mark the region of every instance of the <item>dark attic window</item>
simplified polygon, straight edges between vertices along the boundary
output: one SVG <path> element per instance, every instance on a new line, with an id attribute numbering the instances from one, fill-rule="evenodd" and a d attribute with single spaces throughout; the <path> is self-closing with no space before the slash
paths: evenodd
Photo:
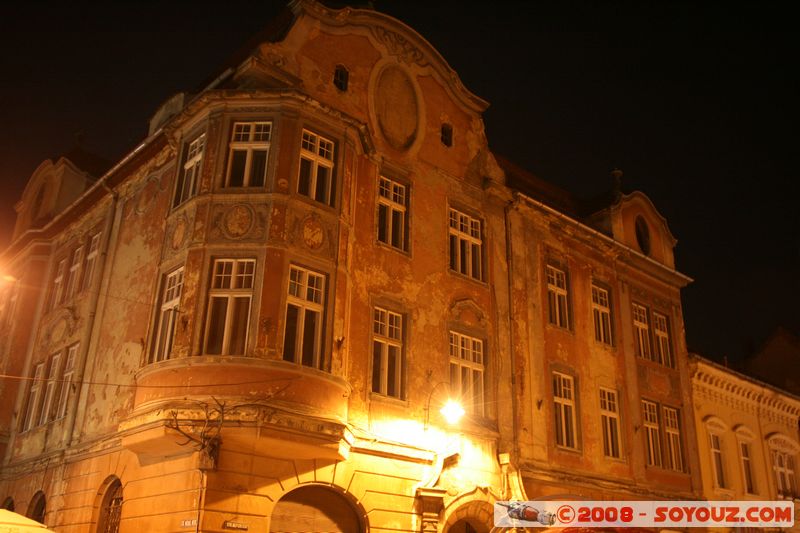
<path id="1" fill-rule="evenodd" d="M 341 91 L 347 91 L 348 87 L 349 77 L 349 71 L 342 65 L 337 65 L 335 69 L 333 82 L 335 87 Z"/>
<path id="2" fill-rule="evenodd" d="M 441 141 L 444 146 L 451 147 L 453 144 L 453 126 L 447 123 L 443 123 L 441 127 Z"/>
<path id="3" fill-rule="evenodd" d="M 651 250 L 650 241 L 650 235 L 648 226 L 643 217 L 637 216 L 635 223 L 635 232 L 637 243 L 640 249 L 645 255 L 649 255 Z"/>

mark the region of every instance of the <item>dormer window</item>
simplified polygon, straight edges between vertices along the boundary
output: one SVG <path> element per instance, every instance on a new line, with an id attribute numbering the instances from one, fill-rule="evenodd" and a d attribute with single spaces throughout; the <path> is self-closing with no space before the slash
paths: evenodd
<path id="1" fill-rule="evenodd" d="M 341 91 L 344 92 L 348 90 L 349 76 L 349 72 L 345 66 L 341 65 L 337 65 L 335 69 L 333 81 L 334 86 Z"/>
<path id="2" fill-rule="evenodd" d="M 637 216 L 635 223 L 635 234 L 637 243 L 641 251 L 646 255 L 650 255 L 651 248 L 650 235 L 648 225 L 642 216 Z"/>

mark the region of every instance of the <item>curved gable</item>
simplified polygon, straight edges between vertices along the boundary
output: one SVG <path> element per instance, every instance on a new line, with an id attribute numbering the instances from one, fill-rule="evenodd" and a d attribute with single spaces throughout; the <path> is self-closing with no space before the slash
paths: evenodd
<path id="1" fill-rule="evenodd" d="M 301 0 L 292 5 L 296 14 L 307 14 L 329 27 L 342 29 L 348 27 L 366 29 L 375 43 L 384 49 L 387 55 L 408 66 L 413 65 L 428 69 L 445 83 L 455 101 L 471 112 L 481 113 L 488 107 L 488 103 L 468 90 L 461 81 L 458 75 L 432 45 L 414 30 L 402 22 L 386 14 L 372 10 L 347 7 L 338 10 L 329 8 L 313 0 Z"/>
<path id="2" fill-rule="evenodd" d="M 658 262 L 668 266 L 674 269 L 674 257 L 673 250 L 677 241 L 670 231 L 666 218 L 661 215 L 647 196 L 638 190 L 630 194 L 622 195 L 610 211 L 613 237 L 627 246 Z"/>

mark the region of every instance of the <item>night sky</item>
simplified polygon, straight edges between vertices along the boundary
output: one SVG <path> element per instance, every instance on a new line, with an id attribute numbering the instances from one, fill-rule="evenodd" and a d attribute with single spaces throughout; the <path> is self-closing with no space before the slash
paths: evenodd
<path id="1" fill-rule="evenodd" d="M 401 19 L 427 39 L 459 74 L 466 87 L 492 104 L 484 116 L 490 148 L 540 176 L 582 197 L 600 193 L 611 185 L 609 171 L 616 166 L 624 171 L 624 187 L 644 191 L 668 221 L 677 238 L 677 269 L 696 280 L 682 293 L 689 348 L 710 357 L 737 360 L 758 347 L 778 325 L 800 334 L 800 253 L 797 163 L 789 160 L 798 147 L 795 102 L 798 97 L 797 46 L 789 14 L 778 3 L 694 2 L 532 2 L 518 3 L 418 2 L 378 0 L 375 8 Z M 31 174 L 42 160 L 71 150 L 80 136 L 84 147 L 115 162 L 146 136 L 148 120 L 163 101 L 176 92 L 194 89 L 278 11 L 283 1 L 235 2 L 217 3 L 162 2 L 149 4 L 25 5 L 5 8 L 0 25 L 0 250 L 8 243 L 14 216 L 13 206 Z"/>

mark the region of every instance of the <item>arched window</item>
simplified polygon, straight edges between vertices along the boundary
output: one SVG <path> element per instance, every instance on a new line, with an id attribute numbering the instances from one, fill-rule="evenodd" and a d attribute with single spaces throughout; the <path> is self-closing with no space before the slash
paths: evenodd
<path id="1" fill-rule="evenodd" d="M 45 524 L 46 506 L 46 497 L 42 491 L 38 491 L 33 497 L 29 505 L 27 516 L 33 520 Z"/>
<path id="2" fill-rule="evenodd" d="M 118 533 L 120 526 L 121 509 L 123 501 L 123 488 L 119 478 L 114 478 L 108 485 L 101 501 L 98 520 L 97 533 Z"/>
<path id="3" fill-rule="evenodd" d="M 4 501 L 2 505 L 2 509 L 8 510 L 13 512 L 14 510 L 15 512 L 15 507 L 13 498 L 9 496 Z"/>
<path id="4" fill-rule="evenodd" d="M 354 507 L 345 496 L 327 487 L 316 485 L 307 485 L 293 490 L 281 498 L 275 506 L 270 521 L 270 532 L 295 531 L 324 531 L 334 533 L 359 533 L 365 531 L 362 520 Z"/>

